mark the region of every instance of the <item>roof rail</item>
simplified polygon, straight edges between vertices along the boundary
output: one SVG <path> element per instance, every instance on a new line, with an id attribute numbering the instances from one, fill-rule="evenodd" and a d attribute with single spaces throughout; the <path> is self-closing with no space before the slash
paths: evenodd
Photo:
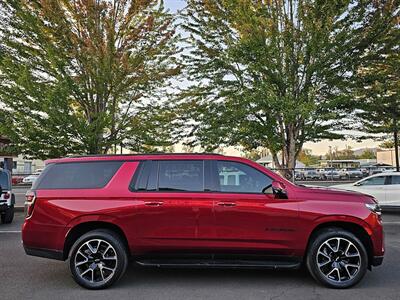
<path id="1" fill-rule="evenodd" d="M 162 155 L 214 155 L 223 156 L 223 154 L 207 152 L 186 153 L 176 153 L 156 152 L 151 152 L 153 153 L 127 154 L 98 154 L 78 155 L 73 155 L 65 156 L 69 158 L 98 157 L 106 157 L 131 156 L 148 156 L 155 155 L 153 156 Z"/>

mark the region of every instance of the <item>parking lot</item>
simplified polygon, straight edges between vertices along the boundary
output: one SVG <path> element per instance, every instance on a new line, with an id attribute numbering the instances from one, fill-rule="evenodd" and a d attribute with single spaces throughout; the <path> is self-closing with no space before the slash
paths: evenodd
<path id="1" fill-rule="evenodd" d="M 334 290 L 318 286 L 305 270 L 293 271 L 255 270 L 207 270 L 185 269 L 150 269 L 141 268 L 131 264 L 122 280 L 109 289 L 100 291 L 92 291 L 86 290 L 76 285 L 71 276 L 66 263 L 33 257 L 26 256 L 21 245 L 20 231 L 23 220 L 23 213 L 17 212 L 15 221 L 9 225 L 0 225 L 0 291 L 1 299 L 65 299 L 91 298 L 100 299 L 233 299 L 373 299 L 400 299 L 400 293 L 399 283 L 400 273 L 400 214 L 385 214 L 386 254 L 383 265 L 368 273 L 358 286 L 345 290 Z"/>

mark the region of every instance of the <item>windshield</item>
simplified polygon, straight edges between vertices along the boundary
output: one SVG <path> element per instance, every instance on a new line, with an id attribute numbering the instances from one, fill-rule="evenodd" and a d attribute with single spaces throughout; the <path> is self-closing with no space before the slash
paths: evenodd
<path id="1" fill-rule="evenodd" d="M 9 190 L 10 188 L 9 176 L 8 173 L 4 171 L 0 171 L 0 185 L 3 190 Z"/>

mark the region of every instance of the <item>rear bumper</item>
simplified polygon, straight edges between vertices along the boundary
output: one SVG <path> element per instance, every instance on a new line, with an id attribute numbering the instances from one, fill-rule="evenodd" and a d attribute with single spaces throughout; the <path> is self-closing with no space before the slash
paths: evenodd
<path id="1" fill-rule="evenodd" d="M 52 259 L 59 260 L 63 261 L 64 259 L 63 253 L 64 252 L 50 249 L 33 248 L 27 247 L 24 244 L 24 249 L 26 254 L 31 256 L 35 256 L 40 257 Z"/>
<path id="2" fill-rule="evenodd" d="M 374 256 L 371 263 L 372 266 L 378 266 L 382 264 L 383 262 L 383 260 L 384 256 Z"/>
<path id="3" fill-rule="evenodd" d="M 1 202 L 0 207 L 0 212 L 3 212 L 7 210 L 10 206 L 6 203 L 2 204 Z"/>

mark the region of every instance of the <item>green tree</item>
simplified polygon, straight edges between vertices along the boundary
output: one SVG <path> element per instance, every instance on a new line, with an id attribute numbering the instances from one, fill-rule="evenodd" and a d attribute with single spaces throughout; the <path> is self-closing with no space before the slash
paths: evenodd
<path id="1" fill-rule="evenodd" d="M 358 68 L 356 105 L 358 109 L 356 115 L 359 119 L 362 126 L 360 129 L 372 135 L 365 136 L 369 138 L 378 136 L 379 140 L 383 134 L 392 136 L 392 146 L 395 150 L 396 164 L 397 171 L 400 171 L 399 157 L 400 97 L 400 24 L 399 1 L 392 1 L 382 8 L 382 15 L 387 17 L 378 20 L 377 24 L 380 29 L 388 33 L 380 37 L 377 42 L 369 45 L 362 65 Z"/>
<path id="2" fill-rule="evenodd" d="M 363 159 L 375 159 L 376 157 L 375 153 L 372 150 L 368 149 L 367 150 L 363 152 L 359 157 L 358 155 L 358 158 Z"/>
<path id="3" fill-rule="evenodd" d="M 307 166 L 317 165 L 320 159 L 320 157 L 318 156 L 312 155 L 312 151 L 309 149 L 302 149 L 299 154 L 298 156 L 298 160 L 303 163 Z"/>
<path id="4" fill-rule="evenodd" d="M 155 114 L 151 112 L 161 112 L 157 97 L 170 79 L 180 71 L 175 58 L 179 36 L 175 33 L 176 23 L 173 15 L 166 11 L 161 0 L 130 1 L 126 0 L 5 0 L 0 2 L 0 13 L 2 21 L 0 25 L 0 100 L 3 104 L 6 120 L 1 130 L 12 140 L 14 148 L 29 156 L 43 158 L 61 156 L 72 153 L 107 153 L 113 146 L 122 144 L 135 150 L 140 150 L 141 145 L 164 145 L 168 136 L 166 128 L 156 126 L 164 115 L 168 117 L 169 113 Z"/>
<path id="5" fill-rule="evenodd" d="M 394 148 L 394 141 L 392 140 L 386 140 L 384 141 L 380 144 L 379 145 L 380 148 L 391 149 L 389 148 Z"/>
<path id="6" fill-rule="evenodd" d="M 182 122 L 190 126 L 193 140 L 207 148 L 213 148 L 219 145 L 242 145 L 246 150 L 264 146 L 270 150 L 275 164 L 278 168 L 293 168 L 304 143 L 321 139 L 342 137 L 334 130 L 341 128 L 341 119 L 345 116 L 348 102 L 351 96 L 348 86 L 369 43 L 373 42 L 386 33 L 372 30 L 372 20 L 382 17 L 380 9 L 384 4 L 379 4 L 375 1 L 310 1 L 283 0 L 273 1 L 227 0 L 216 1 L 204 0 L 188 0 L 185 28 L 190 34 L 190 45 L 184 56 L 187 66 L 186 76 L 195 83 L 181 94 L 180 108 L 184 112 Z M 278 159 L 278 152 L 282 153 L 283 160 Z"/>

